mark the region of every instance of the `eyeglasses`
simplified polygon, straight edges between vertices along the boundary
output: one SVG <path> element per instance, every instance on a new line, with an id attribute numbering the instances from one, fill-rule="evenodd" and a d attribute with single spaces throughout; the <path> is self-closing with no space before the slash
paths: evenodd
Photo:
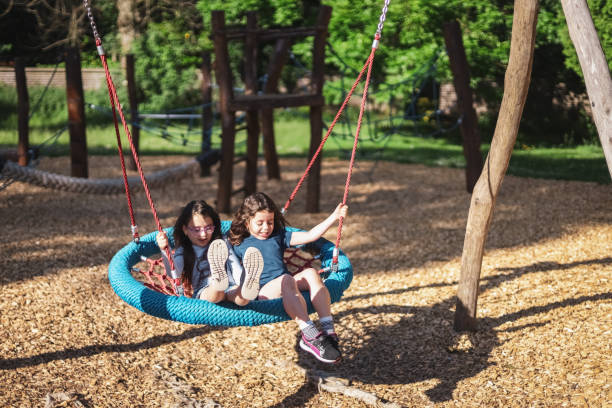
<path id="1" fill-rule="evenodd" d="M 211 224 L 203 227 L 187 227 L 187 229 L 191 232 L 195 234 L 207 233 L 211 233 L 215 230 L 215 226 Z"/>

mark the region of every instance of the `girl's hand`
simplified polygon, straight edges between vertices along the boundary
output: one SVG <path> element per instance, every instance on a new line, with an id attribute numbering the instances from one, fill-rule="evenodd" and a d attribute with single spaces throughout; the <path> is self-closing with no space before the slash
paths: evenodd
<path id="1" fill-rule="evenodd" d="M 158 232 L 158 234 L 156 236 L 156 241 L 160 249 L 160 250 L 164 250 L 169 247 L 168 239 L 165 233 L 163 232 Z"/>
<path id="2" fill-rule="evenodd" d="M 347 205 L 343 205 L 341 202 L 334 211 L 334 217 L 337 219 L 341 218 L 339 217 L 345 218 L 347 217 L 348 207 Z"/>

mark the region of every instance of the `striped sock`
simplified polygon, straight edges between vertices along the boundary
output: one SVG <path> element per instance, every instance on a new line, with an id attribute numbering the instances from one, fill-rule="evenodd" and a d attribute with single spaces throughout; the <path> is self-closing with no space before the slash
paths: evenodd
<path id="1" fill-rule="evenodd" d="M 316 327 L 313 322 L 309 320 L 309 321 L 305 322 L 302 324 L 300 324 L 300 328 L 302 332 L 303 335 L 308 339 L 313 339 L 317 337 L 320 333 L 320 332 Z"/>
<path id="2" fill-rule="evenodd" d="M 329 335 L 329 334 L 333 334 L 335 333 L 334 324 L 332 316 L 324 316 L 326 317 L 322 317 L 318 320 L 324 332 Z"/>

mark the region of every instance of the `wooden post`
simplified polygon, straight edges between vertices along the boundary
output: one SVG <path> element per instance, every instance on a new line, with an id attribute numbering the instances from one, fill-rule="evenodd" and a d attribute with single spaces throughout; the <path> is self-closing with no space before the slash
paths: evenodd
<path id="1" fill-rule="evenodd" d="M 274 112 L 272 108 L 263 108 L 261 113 L 264 153 L 266 162 L 267 173 L 268 179 L 281 179 L 280 170 L 275 143 L 274 124 Z M 277 93 L 278 84 L 282 70 L 288 58 L 291 42 L 286 38 L 282 38 L 277 40 L 274 52 L 269 65 L 267 73 L 267 80 L 264 89 L 265 94 Z"/>
<path id="2" fill-rule="evenodd" d="M 325 45 L 328 32 L 328 26 L 331 16 L 332 8 L 328 6 L 321 6 L 316 24 L 316 33 L 314 38 L 313 51 L 313 64 L 312 77 L 313 93 L 321 95 L 323 90 L 324 78 Z M 322 152 L 312 165 L 307 182 L 306 212 L 319 212 L 320 190 L 320 177 Z M 322 123 L 322 106 L 316 106 L 310 106 L 310 118 L 311 134 L 309 154 L 309 161 L 313 156 L 321 142 L 323 129 Z"/>
<path id="3" fill-rule="evenodd" d="M 80 52 L 76 47 L 68 47 L 65 52 L 66 70 L 66 85 L 68 109 L 71 161 L 71 176 L 76 177 L 88 178 L 88 166 L 84 102 L 84 98 L 81 69 Z"/>
<path id="4" fill-rule="evenodd" d="M 225 17 L 223 11 L 213 10 L 211 16 L 212 33 L 214 40 L 214 46 L 216 58 L 215 65 L 216 80 L 219 88 L 219 107 L 221 116 L 222 138 L 222 153 L 217 195 L 217 210 L 222 213 L 230 213 L 233 172 L 234 149 L 235 139 L 235 112 L 230 110 L 230 105 L 233 93 L 233 88 L 229 60 L 226 34 L 225 29 Z"/>
<path id="5" fill-rule="evenodd" d="M 244 179 L 245 194 L 249 195 L 256 192 L 257 186 L 257 164 L 259 140 L 259 122 L 257 109 L 248 109 L 246 113 L 247 137 L 246 165 Z M 245 44 L 245 95 L 257 95 L 257 75 L 256 68 L 257 46 L 257 17 L 256 12 L 252 11 L 247 13 L 247 34 Z"/>
<path id="6" fill-rule="evenodd" d="M 25 70 L 25 64 L 23 59 L 18 56 L 15 60 L 15 74 L 17 91 L 18 103 L 18 164 L 25 167 L 28 163 L 29 137 L 29 100 Z"/>
<path id="7" fill-rule="evenodd" d="M 471 194 L 482 170 L 483 165 L 483 161 L 480 149 L 480 135 L 478 129 L 478 122 L 476 112 L 473 105 L 473 94 L 470 84 L 470 78 L 469 67 L 462 39 L 462 35 L 459 23 L 457 20 L 444 23 L 444 37 L 449 58 L 451 70 L 453 74 L 453 81 L 457 96 L 459 109 L 462 115 L 462 119 L 460 128 L 463 139 L 463 152 L 466 159 L 466 189 Z"/>
<path id="8" fill-rule="evenodd" d="M 473 191 L 467 223 L 462 256 L 461 269 L 454 323 L 455 330 L 477 330 L 476 310 L 480 275 L 485 242 L 491 221 L 496 198 L 508 165 L 517 134 L 529 86 L 534 52 L 538 6 L 538 0 L 515 0 L 509 61 L 504 82 L 504 93 L 490 150 L 485 162 L 484 168 Z"/>
<path id="9" fill-rule="evenodd" d="M 139 153 L 139 139 L 140 133 L 138 109 L 137 88 L 134 71 L 134 54 L 125 54 L 125 64 L 127 84 L 129 104 L 130 104 L 130 118 L 132 122 L 131 133 L 132 139 L 136 152 Z M 130 154 L 131 161 L 130 162 L 130 168 L 133 170 L 137 170 L 137 166 L 133 156 Z"/>
<path id="10" fill-rule="evenodd" d="M 583 74 L 593 114 L 593 118 L 597 129 L 611 177 L 612 176 L 612 81 L 607 62 L 587 5 L 586 0 L 561 0 L 562 5 L 571 38 L 577 53 Z"/>
<path id="11" fill-rule="evenodd" d="M 202 66 L 201 64 L 202 82 L 201 88 L 202 94 L 202 102 L 203 106 L 202 111 L 202 137 L 201 152 L 203 156 L 211 150 L 213 120 L 212 101 L 211 67 L 211 59 L 209 51 L 202 54 Z M 210 176 L 211 173 L 209 165 L 201 163 L 200 166 L 200 176 L 203 177 Z"/>

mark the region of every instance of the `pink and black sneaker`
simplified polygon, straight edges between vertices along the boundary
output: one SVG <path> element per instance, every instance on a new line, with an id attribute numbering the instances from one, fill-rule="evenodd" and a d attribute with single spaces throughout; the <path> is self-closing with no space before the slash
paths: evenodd
<path id="1" fill-rule="evenodd" d="M 313 339 L 308 339 L 303 333 L 300 342 L 300 348 L 310 353 L 320 361 L 327 363 L 337 363 L 341 358 L 341 352 L 335 347 L 334 342 L 330 337 L 322 333 L 321 333 Z"/>

